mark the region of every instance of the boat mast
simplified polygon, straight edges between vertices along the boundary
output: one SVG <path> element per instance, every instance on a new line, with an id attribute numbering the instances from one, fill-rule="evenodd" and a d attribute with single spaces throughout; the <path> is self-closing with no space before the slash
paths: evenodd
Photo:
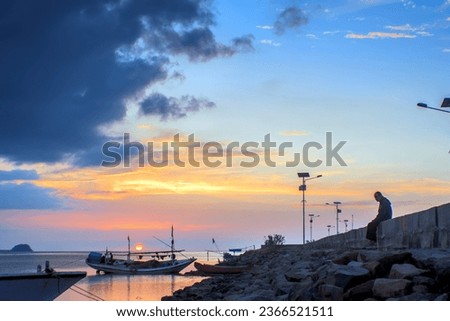
<path id="1" fill-rule="evenodd" d="M 171 255 L 172 265 L 174 262 L 175 257 L 174 252 L 174 237 L 173 230 L 173 226 L 172 224 L 171 231 Z"/>
<path id="2" fill-rule="evenodd" d="M 130 248 L 130 238 L 128 234 L 128 250 L 127 257 L 127 261 L 130 261 L 130 257 L 131 253 Z"/>

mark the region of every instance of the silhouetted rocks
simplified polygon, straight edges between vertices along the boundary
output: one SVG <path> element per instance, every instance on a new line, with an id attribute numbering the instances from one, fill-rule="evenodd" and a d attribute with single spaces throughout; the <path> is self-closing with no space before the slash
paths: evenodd
<path id="1" fill-rule="evenodd" d="M 16 245 L 9 251 L 14 252 L 34 252 L 28 244 L 19 244 L 17 245 Z"/>
<path id="2" fill-rule="evenodd" d="M 303 301 L 320 300 L 410 300 L 448 300 L 450 289 L 450 250 L 437 250 L 381 251 L 364 249 L 351 251 L 309 250 L 301 246 L 280 246 L 248 252 L 234 259 L 239 264 L 252 264 L 252 269 L 239 275 L 211 277 L 184 289 L 177 291 L 171 296 L 163 297 L 162 300 L 227 300 L 264 301 L 299 300 Z"/>
<path id="3" fill-rule="evenodd" d="M 373 280 L 370 280 L 355 286 L 351 288 L 344 294 L 343 299 L 349 301 L 360 301 L 365 300 L 373 296 L 373 288 L 375 280 L 371 279 Z"/>
<path id="4" fill-rule="evenodd" d="M 403 263 L 405 264 L 396 264 L 392 265 L 389 275 L 389 278 L 398 279 L 407 279 L 412 278 L 416 276 L 422 275 L 428 271 L 420 269 L 413 265 L 408 263 Z"/>
<path id="5" fill-rule="evenodd" d="M 412 293 L 412 281 L 404 279 L 397 279 L 379 278 L 375 279 L 372 291 L 374 296 L 375 297 L 381 299 L 388 299 L 392 297 L 397 297 L 404 296 L 408 294 Z"/>

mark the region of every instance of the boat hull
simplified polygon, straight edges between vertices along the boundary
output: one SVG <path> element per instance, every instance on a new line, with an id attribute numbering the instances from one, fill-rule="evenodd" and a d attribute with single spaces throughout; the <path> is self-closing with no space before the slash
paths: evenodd
<path id="1" fill-rule="evenodd" d="M 172 274 L 180 273 L 181 271 L 196 260 L 194 257 L 189 259 L 181 260 L 176 260 L 172 263 L 173 262 L 168 262 L 162 263 L 156 267 L 146 267 L 145 265 L 133 264 L 127 264 L 123 262 L 116 264 L 95 263 L 88 260 L 86 260 L 86 264 L 99 272 L 119 274 L 144 275 Z"/>
<path id="2" fill-rule="evenodd" d="M 86 272 L 54 272 L 52 273 L 30 273 L 3 275 L 0 275 L 0 301 L 52 301 L 80 280 L 86 276 Z"/>

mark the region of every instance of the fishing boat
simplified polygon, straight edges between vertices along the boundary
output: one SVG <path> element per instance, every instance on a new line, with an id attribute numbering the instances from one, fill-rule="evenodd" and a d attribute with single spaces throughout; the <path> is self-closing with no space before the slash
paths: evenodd
<path id="1" fill-rule="evenodd" d="M 226 265 L 216 264 L 218 265 L 203 264 L 195 261 L 194 265 L 197 270 L 201 273 L 206 274 L 238 274 L 248 270 L 252 267 L 249 265 Z"/>
<path id="2" fill-rule="evenodd" d="M 86 264 L 97 271 L 97 273 L 132 274 L 141 275 L 164 274 L 175 274 L 180 272 L 185 268 L 196 260 L 196 258 L 188 258 L 182 254 L 183 250 L 175 250 L 173 234 L 173 227 L 172 230 L 172 236 L 171 249 L 166 251 L 138 252 L 130 252 L 130 239 L 128 236 L 128 251 L 124 252 L 117 251 L 113 252 L 107 250 L 104 254 L 97 252 L 90 252 L 86 260 Z M 177 259 L 176 254 L 184 256 L 184 259 Z M 133 256 L 137 259 L 132 259 Z"/>
<path id="3" fill-rule="evenodd" d="M 120 253 L 106 252 L 104 254 L 97 252 L 90 252 L 85 263 L 98 272 L 121 274 L 143 274 L 147 275 L 156 274 L 173 274 L 181 272 L 185 268 L 196 260 L 195 258 L 177 259 L 176 258 L 174 253 L 180 253 L 181 250 L 177 251 L 165 251 L 153 252 L 133 253 L 132 251 L 126 259 L 116 259 L 115 256 L 120 255 Z M 149 255 L 156 257 L 154 259 L 146 260 L 135 260 L 131 259 L 132 254 L 138 257 L 143 257 Z"/>
<path id="4" fill-rule="evenodd" d="M 61 272 L 57 272 L 50 268 L 47 261 L 45 270 L 41 271 L 39 267 L 37 272 L 31 273 L 26 273 L 4 274 L 0 275 L 0 301 L 51 301 L 55 299 L 75 284 L 86 276 L 86 272 L 73 271 Z"/>

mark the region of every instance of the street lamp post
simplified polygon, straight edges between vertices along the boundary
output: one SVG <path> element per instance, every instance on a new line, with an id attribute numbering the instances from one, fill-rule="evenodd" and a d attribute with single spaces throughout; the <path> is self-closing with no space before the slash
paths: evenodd
<path id="1" fill-rule="evenodd" d="M 338 201 L 336 201 L 332 203 L 334 204 L 328 203 L 325 204 L 328 205 L 334 205 L 336 208 L 336 234 L 339 234 L 339 215 L 342 211 L 343 210 L 339 209 L 339 205 L 343 204 L 342 203 Z"/>
<path id="2" fill-rule="evenodd" d="M 310 214 L 309 213 L 310 221 L 310 242 L 314 241 L 313 240 L 312 236 L 313 228 L 313 218 L 316 217 L 320 217 L 320 215 Z"/>
<path id="3" fill-rule="evenodd" d="M 299 178 L 302 178 L 302 185 L 299 186 L 299 190 L 302 191 L 302 219 L 303 239 L 303 244 L 305 244 L 305 197 L 306 185 L 306 181 L 309 180 L 322 177 L 322 175 L 318 175 L 314 177 L 310 177 L 310 174 L 307 172 L 299 172 L 298 175 Z"/>
<path id="4" fill-rule="evenodd" d="M 433 107 L 428 106 L 428 104 L 424 103 L 417 103 L 417 106 L 423 108 L 435 110 L 447 113 L 450 113 L 450 111 Z M 444 98 L 444 99 L 441 105 L 441 108 L 446 108 L 450 107 L 450 98 Z"/>

